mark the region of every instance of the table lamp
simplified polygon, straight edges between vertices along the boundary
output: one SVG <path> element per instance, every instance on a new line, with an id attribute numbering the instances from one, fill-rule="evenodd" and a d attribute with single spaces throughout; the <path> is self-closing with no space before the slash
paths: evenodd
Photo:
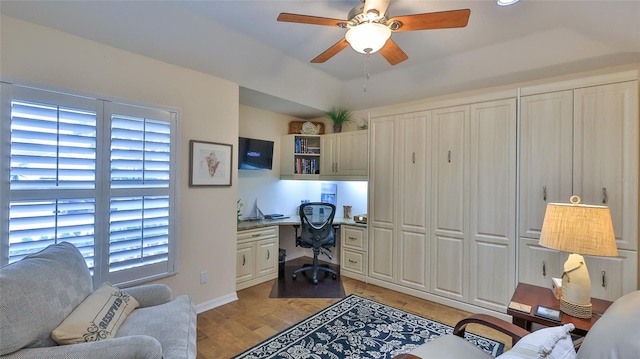
<path id="1" fill-rule="evenodd" d="M 605 206 L 587 205 L 580 204 L 580 197 L 574 195 L 570 199 L 570 203 L 549 203 L 547 206 L 542 228 L 539 244 L 545 247 L 571 253 L 564 265 L 564 271 L 562 277 L 562 294 L 560 300 L 560 308 L 562 312 L 575 317 L 588 319 L 592 317 L 591 294 L 591 283 L 585 260 L 582 255 L 609 256 L 618 256 L 614 232 L 609 208 Z"/>

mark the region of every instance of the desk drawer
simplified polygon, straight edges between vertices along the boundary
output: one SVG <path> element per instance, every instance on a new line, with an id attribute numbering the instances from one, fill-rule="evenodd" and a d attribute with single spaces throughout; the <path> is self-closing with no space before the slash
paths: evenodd
<path id="1" fill-rule="evenodd" d="M 274 238 L 278 236 L 278 226 L 269 226 L 271 227 L 266 227 L 254 229 L 239 231 L 237 233 L 237 237 L 238 241 L 253 240 L 257 240 L 269 238 Z"/>
<path id="2" fill-rule="evenodd" d="M 343 226 L 342 246 L 349 247 L 354 249 L 365 250 L 366 248 L 365 232 L 366 228 L 355 227 L 349 226 Z"/>
<path id="3" fill-rule="evenodd" d="M 355 272 L 364 275 L 365 273 L 365 267 L 364 256 L 362 252 L 351 251 L 347 249 L 343 249 L 342 254 L 341 265 L 341 269 L 347 271 Z"/>

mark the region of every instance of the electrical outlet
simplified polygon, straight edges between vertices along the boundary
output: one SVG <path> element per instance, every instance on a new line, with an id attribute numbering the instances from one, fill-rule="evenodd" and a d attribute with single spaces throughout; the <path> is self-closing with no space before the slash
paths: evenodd
<path id="1" fill-rule="evenodd" d="M 205 271 L 200 273 L 200 284 L 206 284 L 208 281 L 208 272 Z"/>

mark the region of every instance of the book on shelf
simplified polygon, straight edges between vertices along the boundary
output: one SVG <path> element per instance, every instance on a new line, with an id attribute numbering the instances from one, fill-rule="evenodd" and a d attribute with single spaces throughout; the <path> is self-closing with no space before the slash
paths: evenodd
<path id="1" fill-rule="evenodd" d="M 295 166 L 294 173 L 297 174 L 314 174 L 318 173 L 317 160 L 316 158 L 310 159 L 299 158 L 295 159 L 294 168 Z"/>

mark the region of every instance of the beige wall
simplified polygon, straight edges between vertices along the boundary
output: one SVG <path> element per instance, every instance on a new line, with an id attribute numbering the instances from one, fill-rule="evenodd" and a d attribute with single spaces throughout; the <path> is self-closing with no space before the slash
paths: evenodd
<path id="1" fill-rule="evenodd" d="M 238 85 L 215 77 L 172 65 L 43 27 L 2 16 L 0 24 L 1 37 L 0 70 L 1 80 L 21 84 L 33 84 L 52 89 L 65 89 L 104 95 L 108 97 L 177 108 L 180 112 L 180 191 L 179 274 L 159 281 L 169 285 L 175 295 L 190 294 L 200 310 L 215 306 L 235 298 L 235 277 L 229 274 L 235 272 L 235 248 L 236 226 L 235 209 L 237 197 L 237 170 L 233 170 L 232 187 L 220 187 L 188 188 L 189 140 L 194 139 L 233 144 L 235 153 L 237 143 L 239 110 Z M 200 272 L 208 272 L 208 283 L 200 286 Z"/>

